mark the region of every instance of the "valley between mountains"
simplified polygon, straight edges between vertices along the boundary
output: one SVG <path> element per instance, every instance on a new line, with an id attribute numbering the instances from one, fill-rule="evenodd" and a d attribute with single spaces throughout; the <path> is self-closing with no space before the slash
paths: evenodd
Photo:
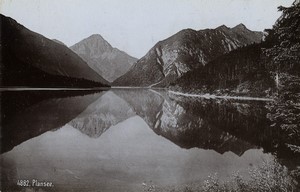
<path id="1" fill-rule="evenodd" d="M 8 87 L 107 87 L 129 87 L 162 88 L 184 93 L 241 96 L 266 97 L 272 97 L 276 92 L 280 83 L 284 83 L 290 76 L 299 76 L 299 19 L 298 15 L 299 4 L 296 3 L 289 8 L 281 8 L 283 12 L 281 17 L 277 20 L 272 29 L 267 29 L 263 32 L 252 31 L 241 23 L 231 28 L 224 25 L 211 29 L 196 30 L 192 29 L 184 29 L 168 38 L 156 43 L 142 58 L 138 59 L 114 47 L 99 34 L 94 34 L 69 47 L 57 39 L 51 40 L 26 28 L 11 18 L 1 15 L 2 32 L 1 37 L 2 58 L 1 63 L 1 87 Z M 294 15 L 288 12 L 294 10 Z"/>
<path id="2" fill-rule="evenodd" d="M 0 191 L 22 191 L 24 186 L 16 186 L 17 181 L 31 178 L 54 182 L 56 188 L 38 190 L 55 191 L 180 191 L 300 191 L 300 0 L 296 0 L 288 7 L 277 7 L 281 14 L 271 28 L 260 31 L 252 30 L 239 21 L 229 27 L 225 25 L 204 29 L 195 29 L 185 28 L 157 42 L 152 39 L 151 46 L 144 42 L 134 43 L 134 47 L 139 49 L 145 44 L 149 50 L 142 57 L 137 58 L 114 46 L 113 39 L 109 43 L 105 34 L 89 34 L 100 32 L 99 27 L 87 33 L 79 32 L 80 28 L 110 25 L 115 30 L 107 30 L 115 37 L 119 36 L 112 33 L 124 29 L 105 18 L 104 24 L 100 22 L 100 17 L 94 17 L 93 12 L 83 11 L 94 19 L 78 20 L 73 18 L 74 14 L 63 13 L 76 23 L 72 43 L 65 39 L 51 39 L 33 31 L 12 18 L 0 14 L 0 76 L 1 174 Z M 114 15 L 116 5 L 111 12 L 118 22 L 130 22 L 130 34 L 135 38 L 139 30 L 147 21 L 142 18 L 142 25 Z M 161 10 L 166 11 L 155 4 L 153 14 Z M 152 26 L 153 29 L 163 31 L 162 25 Z M 118 42 L 132 43 L 129 39 L 123 38 Z M 99 6 L 93 6 L 95 12 L 99 13 Z M 244 9 L 240 13 L 233 10 L 235 14 L 245 14 Z M 130 18 L 136 18 L 135 14 L 130 12 Z M 214 173 L 221 173 L 220 180 Z M 75 12 L 81 17 L 82 10 Z M 53 26 L 45 21 L 44 26 Z M 150 30 L 146 37 L 152 37 Z M 164 17 L 156 17 L 166 21 Z M 193 18 L 198 23 L 199 18 Z M 98 5 L 104 2 L 97 1 Z"/>

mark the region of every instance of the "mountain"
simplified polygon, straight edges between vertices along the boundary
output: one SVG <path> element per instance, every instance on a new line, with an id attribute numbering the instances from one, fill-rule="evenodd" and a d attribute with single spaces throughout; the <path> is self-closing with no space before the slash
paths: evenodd
<path id="1" fill-rule="evenodd" d="M 263 55 L 262 49 L 265 45 L 265 43 L 261 43 L 257 44 L 254 44 L 234 50 L 227 54 L 223 55 L 212 61 L 205 66 L 199 67 L 198 69 L 188 72 L 171 84 L 170 88 L 175 91 L 202 94 L 210 93 L 217 95 L 223 95 L 227 94 L 232 95 L 260 96 L 264 97 L 270 94 L 270 88 L 275 88 L 275 82 L 267 69 L 269 65 L 269 60 Z"/>
<path id="2" fill-rule="evenodd" d="M 90 67 L 100 75 L 110 82 L 114 81 L 117 78 L 126 73 L 129 69 L 137 60 L 137 59 L 118 49 L 111 46 L 102 36 L 98 34 L 94 34 L 70 47 L 70 49 L 79 55 L 83 60 L 87 62 Z"/>
<path id="3" fill-rule="evenodd" d="M 51 40 L 62 45 L 66 46 L 64 43 L 59 40 L 55 39 L 53 39 Z"/>
<path id="4" fill-rule="evenodd" d="M 273 28 L 265 30 L 267 34 L 263 42 L 236 49 L 213 60 L 208 64 L 193 71 L 187 73 L 172 83 L 171 89 L 182 92 L 197 93 L 203 94 L 207 93 L 220 94 L 242 95 L 251 96 L 271 96 L 275 91 L 278 95 L 278 89 L 284 88 L 287 89 L 291 84 L 295 87 L 290 87 L 289 94 L 299 92 L 295 86 L 300 73 L 300 46 L 299 13 L 299 4 L 296 4 L 289 8 L 279 7 L 280 10 L 283 10 L 283 15 L 278 19 Z M 241 25 L 234 28 L 245 28 Z"/>
<path id="5" fill-rule="evenodd" d="M 266 104 L 267 113 L 267 117 L 270 121 L 270 127 L 275 134 L 271 136 L 273 144 L 268 148 L 276 148 L 278 156 L 299 156 L 300 146 L 300 130 L 299 128 L 300 118 L 299 114 L 300 98 L 299 92 L 300 88 L 300 5 L 299 1 L 295 1 L 291 7 L 279 7 L 279 10 L 283 12 L 281 17 L 277 20 L 272 29 L 265 29 L 266 35 L 263 42 L 246 46 L 235 50 L 227 54 L 223 55 L 212 61 L 207 65 L 187 73 L 175 81 L 170 88 L 180 92 L 187 92 L 197 94 L 204 94 L 208 93 L 224 95 L 240 95 L 262 97 L 272 97 L 273 101 Z"/>
<path id="6" fill-rule="evenodd" d="M 64 87 L 99 86 L 108 85 L 107 81 L 89 67 L 81 58 L 68 48 L 45 37 L 26 28 L 11 18 L 2 15 L 0 16 L 1 28 L 1 52 L 2 56 L 0 73 L 2 78 L 1 86 L 24 86 L 47 87 Z"/>
<path id="7" fill-rule="evenodd" d="M 249 31 L 242 23 L 233 28 L 229 28 L 223 25 L 215 29 L 208 29 L 196 31 L 191 29 L 186 29 L 181 31 L 165 40 L 159 42 L 142 58 L 135 63 L 129 72 L 114 81 L 112 85 L 127 86 L 152 86 L 165 87 L 181 76 L 189 71 L 193 70 L 205 65 L 210 61 L 239 47 L 254 43 L 260 42 L 263 34 L 260 32 Z"/>

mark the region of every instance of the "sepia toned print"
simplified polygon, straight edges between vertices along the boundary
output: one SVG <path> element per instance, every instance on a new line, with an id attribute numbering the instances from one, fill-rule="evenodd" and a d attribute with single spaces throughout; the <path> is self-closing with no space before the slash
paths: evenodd
<path id="1" fill-rule="evenodd" d="M 163 192 L 232 192 L 272 191 L 277 192 L 300 191 L 300 1 L 290 1 L 227 0 L 221 1 L 195 0 L 111 1 L 51 0 L 3 0 L 0 5 L 1 49 L 0 96 L 1 102 L 0 191 L 38 191 Z"/>

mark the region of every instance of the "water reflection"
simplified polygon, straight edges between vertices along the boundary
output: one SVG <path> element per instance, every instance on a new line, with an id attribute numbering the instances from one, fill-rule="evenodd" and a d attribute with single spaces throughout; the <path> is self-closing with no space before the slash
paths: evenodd
<path id="1" fill-rule="evenodd" d="M 262 151 L 274 151 L 271 138 L 276 134 L 268 129 L 268 122 L 265 117 L 266 113 L 263 102 L 243 102 L 216 100 L 194 100 L 173 96 L 164 91 L 142 90 L 113 90 L 94 94 L 79 96 L 52 98 L 36 100 L 37 95 L 33 101 L 23 105 L 14 112 L 9 111 L 4 107 L 6 116 L 2 122 L 4 129 L 1 140 L 4 154 L 0 155 L 1 165 L 1 176 L 2 189 L 21 189 L 16 187 L 16 179 L 37 179 L 50 181 L 55 184 L 55 188 L 42 188 L 46 191 L 142 191 L 142 183 L 151 181 L 162 186 L 167 185 L 183 184 L 204 179 L 210 174 L 218 172 L 221 178 L 225 179 L 234 171 L 240 170 L 245 176 L 249 166 L 258 165 L 265 161 L 276 157 Z M 25 93 L 17 92 L 9 95 L 20 94 L 12 98 L 30 97 Z M 8 99 L 2 93 L 2 101 Z M 18 102 L 13 105 L 20 106 Z"/>
<path id="2" fill-rule="evenodd" d="M 116 95 L 111 91 L 109 91 L 102 96 L 97 99 L 94 103 L 89 106 L 79 115 L 68 124 L 79 130 L 90 137 L 97 138 L 106 131 L 110 127 L 135 115 L 135 113 L 131 107 L 122 99 Z"/>
<path id="3" fill-rule="evenodd" d="M 212 149 L 219 153 L 223 154 L 224 152 L 231 151 L 238 155 L 242 155 L 247 150 L 251 148 L 256 148 L 256 146 L 251 144 L 232 135 L 229 132 L 223 131 L 222 127 L 227 125 L 225 123 L 218 126 L 214 124 L 216 120 L 209 119 L 216 117 L 216 119 L 223 122 L 229 118 L 221 114 L 215 113 L 214 109 L 222 107 L 225 108 L 229 106 L 219 104 L 215 101 L 205 100 L 200 101 L 200 103 L 196 103 L 190 100 L 185 102 L 181 102 L 169 98 L 166 92 L 143 91 L 138 94 L 131 92 L 131 94 L 126 93 L 126 91 L 116 91 L 114 92 L 128 102 L 135 110 L 137 114 L 143 118 L 154 132 L 170 140 L 174 143 L 183 148 L 191 148 L 196 147 L 204 149 Z M 243 120 L 237 111 L 236 113 L 231 113 L 229 117 L 232 121 L 230 125 L 231 126 L 240 122 L 244 122 L 245 119 L 250 118 L 253 114 L 249 112 L 249 116 L 245 115 Z M 251 126 L 257 126 L 248 119 L 247 130 L 251 124 Z M 197 109 L 199 111 L 193 111 L 193 109 Z M 144 103 L 141 105 L 138 103 Z M 264 126 L 263 124 L 259 126 Z"/>
<path id="4" fill-rule="evenodd" d="M 102 95 L 102 93 L 88 94 L 91 92 L 79 92 L 73 91 L 69 92 L 61 91 L 17 91 L 17 92 L 6 91 L 1 93 L 1 153 L 11 150 L 13 147 L 25 141 L 48 131 L 59 128 L 67 123 L 74 118 L 80 113 L 89 105 Z"/>
<path id="5" fill-rule="evenodd" d="M 232 172 L 252 164 L 256 165 L 261 163 L 262 160 L 268 160 L 272 156 L 265 154 L 260 150 L 249 150 L 241 158 L 231 153 L 226 153 L 222 155 L 210 150 L 194 149 L 186 150 L 179 147 L 161 137 L 157 136 L 140 117 L 134 116 L 117 125 L 110 128 L 97 139 L 92 139 L 68 125 L 54 132 L 49 132 L 40 136 L 27 141 L 1 157 L 5 159 L 13 159 L 17 167 L 17 176 L 21 178 L 48 180 L 54 183 L 56 191 L 68 191 L 72 189 L 74 191 L 91 191 L 95 190 L 104 191 L 141 191 L 142 183 L 152 181 L 160 185 L 171 185 L 180 184 L 197 180 L 202 180 L 211 173 L 218 172 L 224 179 Z"/>

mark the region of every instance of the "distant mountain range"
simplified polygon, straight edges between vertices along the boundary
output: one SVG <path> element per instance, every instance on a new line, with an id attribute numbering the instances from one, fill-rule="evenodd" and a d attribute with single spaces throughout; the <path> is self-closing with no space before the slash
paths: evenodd
<path id="1" fill-rule="evenodd" d="M 75 53 L 65 46 L 55 42 L 39 34 L 29 30 L 11 18 L 1 15 L 0 14 L 1 32 L 1 68 L 0 72 L 1 78 L 1 86 L 22 86 L 45 87 L 76 87 L 105 86 L 110 84 L 92 69 Z"/>
<path id="2" fill-rule="evenodd" d="M 129 69 L 137 60 L 137 59 L 118 49 L 111 46 L 102 36 L 98 34 L 94 34 L 70 47 L 70 49 L 76 53 L 85 61 L 86 61 L 89 66 L 100 75 L 110 82 L 125 74 Z"/>
<path id="3" fill-rule="evenodd" d="M 159 87 L 166 87 L 173 86 L 175 82 L 181 83 L 180 78 L 189 72 L 200 70 L 210 62 L 223 55 L 241 47 L 251 44 L 260 42 L 262 38 L 262 33 L 248 30 L 242 23 L 233 28 L 229 28 L 223 25 L 215 29 L 208 29 L 196 31 L 191 29 L 185 29 L 170 37 L 157 43 L 144 57 L 138 60 L 130 56 L 124 52 L 112 47 L 101 35 L 95 34 L 77 43 L 69 48 L 63 43 L 57 39 L 50 40 L 41 35 L 27 29 L 12 19 L 1 15 L 2 31 L 1 38 L 2 54 L 3 58 L 1 62 L 1 82 L 2 86 L 26 86 L 49 87 L 74 87 L 97 86 L 109 85 L 111 83 L 118 86 Z"/>
<path id="4" fill-rule="evenodd" d="M 127 73 L 114 81 L 112 85 L 123 86 L 138 86 L 145 87 L 149 86 L 166 87 L 183 75 L 188 72 L 204 66 L 214 59 L 224 54 L 236 49 L 253 43 L 257 43 L 261 42 L 263 34 L 262 32 L 257 32 L 247 29 L 242 23 L 233 28 L 229 28 L 223 25 L 215 29 L 208 29 L 196 31 L 191 29 L 185 29 L 166 39 L 157 43 L 144 57 L 137 61 Z"/>

